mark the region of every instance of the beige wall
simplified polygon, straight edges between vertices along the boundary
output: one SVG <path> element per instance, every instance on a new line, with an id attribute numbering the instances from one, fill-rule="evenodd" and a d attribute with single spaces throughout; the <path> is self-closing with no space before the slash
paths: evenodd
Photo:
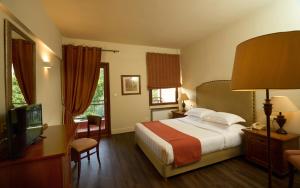
<path id="1" fill-rule="evenodd" d="M 34 36 L 28 33 L 26 34 L 36 41 L 36 78 L 37 100 L 38 103 L 42 103 L 43 107 L 43 119 L 44 123 L 48 123 L 50 125 L 61 124 L 61 115 L 62 111 L 61 98 L 61 92 L 60 69 L 60 60 L 52 52 L 45 43 L 38 39 L 36 35 Z M 1 6 L 0 11 L 0 58 L 0 78 L 0 123 L 3 124 L 5 117 L 5 77 L 4 72 L 5 68 L 4 55 L 4 19 L 7 19 L 26 33 L 14 20 Z M 46 72 L 44 68 L 44 63 L 41 57 L 45 58 L 45 57 L 49 58 L 51 63 L 53 67 Z M 32 23 L 36 19 L 37 15 L 31 15 Z M 51 41 L 61 45 L 61 39 L 56 41 Z M 27 6 L 24 5 L 23 9 L 30 9 L 30 4 Z M 36 25 L 35 28 L 39 27 L 43 27 L 47 24 L 45 23 L 42 25 Z M 52 31 L 45 31 L 44 35 L 50 34 Z M 25 16 L 29 19 L 30 17 L 29 15 Z M 32 29 L 27 25 L 25 26 L 30 29 Z"/>
<path id="2" fill-rule="evenodd" d="M 120 50 L 120 53 L 102 52 L 102 62 L 108 62 L 110 71 L 111 117 L 111 123 L 112 133 L 118 133 L 132 131 L 136 122 L 147 121 L 150 119 L 149 99 L 147 87 L 146 76 L 146 52 L 173 53 L 171 54 L 179 53 L 179 50 L 175 49 L 160 48 L 144 46 L 113 43 L 94 41 L 75 39 L 64 38 L 63 40 L 63 44 L 83 45 L 90 46 L 101 47 L 105 49 L 113 49 Z M 133 95 L 121 96 L 121 80 L 120 75 L 127 75 L 134 74 L 141 75 L 141 95 Z"/>
<path id="3" fill-rule="evenodd" d="M 46 13 L 43 6 L 42 1 L 38 0 L 1 0 L 0 2 L 6 7 L 27 27 L 39 38 L 59 57 L 61 57 L 61 35 L 59 31 L 54 24 L 50 19 Z"/>
<path id="4" fill-rule="evenodd" d="M 186 47 L 181 50 L 182 64 L 183 82 L 185 90 L 189 93 L 191 97 L 195 98 L 195 87 L 200 84 L 207 81 L 221 79 L 231 79 L 231 75 L 234 59 L 235 49 L 238 44 L 250 38 L 264 34 L 282 31 L 296 30 L 300 29 L 300 0 L 284 0 L 286 1 L 277 0 L 272 4 L 254 12 L 246 17 L 242 18 L 238 22 L 231 24 L 219 31 L 214 33 L 191 45 Z M 289 113 L 286 129 L 295 132 L 300 133 L 300 128 L 299 124 L 300 120 L 300 112 Z M 271 91 L 271 95 L 288 95 L 294 103 L 300 108 L 300 90 L 295 90 L 293 91 Z M 258 120 L 263 121 L 264 116 L 261 110 L 264 97 L 264 92 L 257 92 L 257 106 Z"/>

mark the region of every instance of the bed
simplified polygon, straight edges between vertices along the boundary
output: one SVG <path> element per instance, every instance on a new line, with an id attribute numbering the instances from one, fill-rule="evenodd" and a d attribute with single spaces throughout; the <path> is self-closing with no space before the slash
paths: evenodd
<path id="1" fill-rule="evenodd" d="M 140 123 L 137 123 L 135 127 L 135 135 L 136 143 L 141 149 L 152 163 L 161 175 L 166 178 L 182 173 L 202 167 L 222 161 L 238 156 L 242 154 L 242 133 L 241 129 L 245 126 L 251 125 L 255 119 L 255 93 L 250 91 L 237 92 L 230 89 L 230 81 L 226 80 L 218 80 L 216 81 L 206 82 L 196 88 L 196 102 L 198 107 L 207 108 L 212 110 L 232 113 L 243 117 L 247 122 L 243 125 L 237 124 L 230 126 L 230 131 L 216 123 L 210 123 L 193 119 L 192 117 L 187 117 L 174 119 L 162 120 L 160 122 L 184 133 L 199 139 L 201 140 L 202 150 L 202 156 L 200 161 L 180 167 L 174 167 L 173 163 L 174 159 L 172 147 L 170 144 L 149 130 Z"/>

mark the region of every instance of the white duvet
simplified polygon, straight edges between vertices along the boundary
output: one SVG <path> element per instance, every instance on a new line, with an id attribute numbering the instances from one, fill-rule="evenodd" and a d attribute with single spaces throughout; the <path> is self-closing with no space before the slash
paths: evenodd
<path id="1" fill-rule="evenodd" d="M 194 137 L 200 140 L 201 145 L 202 149 L 202 155 L 221 150 L 233 147 L 239 146 L 242 141 L 241 135 L 243 134 L 241 130 L 244 126 L 237 124 L 231 125 L 230 127 L 222 125 L 216 123 L 212 123 L 204 121 L 187 116 L 188 117 L 174 119 L 160 120 L 160 122 L 173 128 L 184 133 Z M 145 143 L 155 154 L 159 158 L 166 164 L 171 164 L 174 160 L 172 145 L 158 136 L 150 130 L 142 125 L 141 123 L 137 123 L 135 127 L 135 135 Z"/>

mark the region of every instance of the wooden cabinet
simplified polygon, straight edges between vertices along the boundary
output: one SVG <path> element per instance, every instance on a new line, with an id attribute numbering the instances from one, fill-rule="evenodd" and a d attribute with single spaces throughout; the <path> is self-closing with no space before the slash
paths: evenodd
<path id="1" fill-rule="evenodd" d="M 70 161 L 70 149 L 69 145 L 73 138 L 75 130 L 66 130 L 65 126 L 49 126 L 47 130 L 44 133 L 45 138 L 41 142 L 31 145 L 27 149 L 24 157 L 14 160 L 10 160 L 0 161 L 0 188 L 17 188 L 21 187 L 42 188 L 52 187 L 59 188 L 72 188 Z"/>
<path id="2" fill-rule="evenodd" d="M 287 163 L 284 158 L 283 152 L 287 149 L 298 149 L 299 136 L 295 134 L 289 134 L 283 135 L 275 132 L 271 132 L 271 151 L 272 169 L 276 174 L 280 176 L 284 175 L 288 173 L 288 167 Z M 267 167 L 268 163 L 267 154 L 267 138 L 265 130 L 255 130 L 243 129 L 245 135 L 245 139 L 246 159 L 264 167 Z"/>
<path id="3" fill-rule="evenodd" d="M 185 112 L 178 110 L 174 111 L 172 111 L 172 118 L 179 118 L 187 116 L 183 114 L 185 113 Z"/>

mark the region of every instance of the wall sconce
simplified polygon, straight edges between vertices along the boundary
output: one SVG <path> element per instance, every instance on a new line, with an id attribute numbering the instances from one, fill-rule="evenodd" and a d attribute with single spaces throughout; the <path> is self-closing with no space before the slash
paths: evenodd
<path id="1" fill-rule="evenodd" d="M 42 66 L 46 69 L 51 69 L 52 67 L 52 66 L 50 62 L 45 62 L 44 60 L 44 66 Z"/>
<path id="2" fill-rule="evenodd" d="M 42 58 L 43 64 L 44 62 L 43 66 L 45 69 L 49 69 L 52 68 L 52 65 L 50 61 L 49 55 L 45 53 L 46 54 L 43 54 L 41 58 Z"/>

